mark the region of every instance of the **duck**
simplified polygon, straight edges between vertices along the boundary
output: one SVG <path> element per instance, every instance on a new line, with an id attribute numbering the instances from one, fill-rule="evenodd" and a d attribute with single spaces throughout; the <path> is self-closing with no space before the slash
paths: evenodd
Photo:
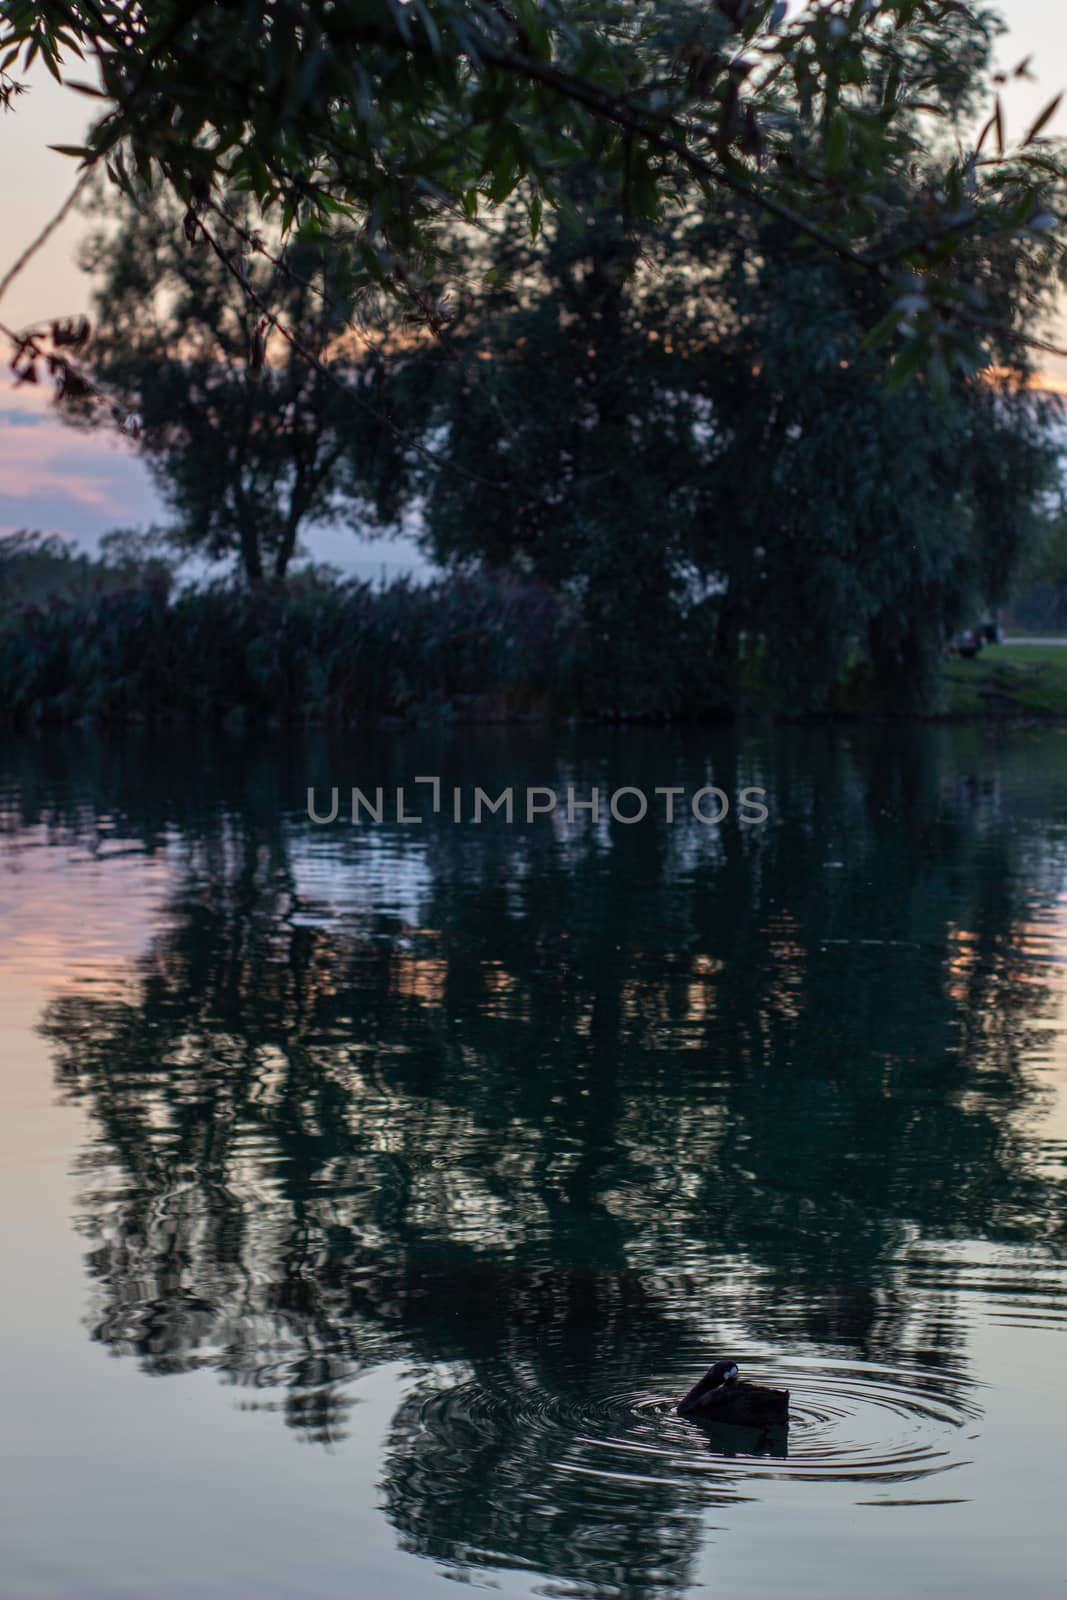
<path id="1" fill-rule="evenodd" d="M 740 1426 L 764 1428 L 789 1424 L 789 1391 L 767 1388 L 740 1380 L 739 1364 L 734 1358 L 725 1358 L 716 1362 L 676 1406 L 677 1415 L 707 1422 L 727 1423 Z"/>

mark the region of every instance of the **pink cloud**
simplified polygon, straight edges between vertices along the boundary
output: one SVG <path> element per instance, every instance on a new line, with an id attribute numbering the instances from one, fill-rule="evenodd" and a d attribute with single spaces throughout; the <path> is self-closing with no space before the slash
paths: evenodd
<path id="1" fill-rule="evenodd" d="M 116 432 L 85 433 L 67 426 L 57 418 L 47 390 L 25 385 L 9 385 L 0 391 L 0 527 L 34 526 L 89 540 L 107 527 L 160 519 L 160 506 L 147 471 L 134 448 Z"/>

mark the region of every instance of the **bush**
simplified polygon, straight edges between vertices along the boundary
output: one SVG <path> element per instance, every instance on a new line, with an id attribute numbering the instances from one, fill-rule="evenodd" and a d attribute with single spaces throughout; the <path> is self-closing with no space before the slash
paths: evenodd
<path id="1" fill-rule="evenodd" d="M 438 716 L 502 717 L 580 708 L 582 631 L 566 605 L 541 586 L 523 579 L 454 576 L 423 587 L 403 580 L 379 590 L 362 583 L 310 581 L 258 592 L 221 584 L 171 595 L 166 585 L 141 582 L 105 593 L 82 589 L 0 604 L 0 718 L 9 723 L 83 720 L 220 721 L 235 714 L 262 721 Z"/>

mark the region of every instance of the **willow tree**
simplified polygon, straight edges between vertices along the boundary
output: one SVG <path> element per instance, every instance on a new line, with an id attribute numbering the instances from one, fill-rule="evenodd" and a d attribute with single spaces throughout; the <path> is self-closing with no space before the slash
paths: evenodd
<path id="1" fill-rule="evenodd" d="M 350 256 L 340 239 L 294 239 L 277 267 L 243 243 L 224 259 L 202 244 L 191 248 L 180 225 L 182 212 L 165 192 L 140 191 L 135 208 L 124 207 L 83 246 L 82 265 L 94 275 L 94 368 L 110 395 L 136 417 L 139 446 L 171 515 L 170 542 L 213 559 L 237 561 L 248 583 L 284 578 L 303 529 L 312 524 L 359 519 L 359 503 L 344 492 L 363 441 L 379 425 L 372 397 L 377 379 L 375 361 L 345 337 L 351 311 Z M 329 371 L 271 332 L 271 314 L 299 330 L 302 347 L 331 355 Z M 64 414 L 90 426 L 106 415 L 84 394 Z M 251 218 L 247 201 L 229 200 L 224 214 L 245 239 Z"/>
<path id="2" fill-rule="evenodd" d="M 399 478 L 415 456 L 454 483 L 435 489 L 433 538 L 448 547 L 448 507 L 474 495 L 476 538 L 494 521 L 521 547 L 539 517 L 538 550 L 514 552 L 580 587 L 607 653 L 654 623 L 663 641 L 653 676 L 673 660 L 679 601 L 713 600 L 720 660 L 756 618 L 776 662 L 797 642 L 797 593 L 815 596 L 802 649 L 818 702 L 859 634 L 884 675 L 930 663 L 940 632 L 967 603 L 965 568 L 1008 569 L 1011 542 L 977 551 L 973 535 L 995 504 L 1018 511 L 1040 478 L 1027 447 L 1009 484 L 988 463 L 1001 446 L 1048 299 L 1030 290 L 1060 270 L 1064 168 L 1049 105 L 1013 145 L 986 69 L 997 22 L 985 7 L 950 0 L 827 0 L 792 13 L 780 1 L 584 0 L 278 0 L 234 6 L 2 0 L 0 72 L 14 73 L 36 52 L 63 78 L 78 51 L 96 61 L 99 115 L 77 156 L 126 194 L 161 180 L 180 202 L 174 237 L 211 254 L 250 302 L 247 315 L 334 384 L 344 343 L 312 348 L 237 264 L 244 239 L 273 273 L 261 232 L 236 230 L 223 196 L 246 191 L 258 220 L 297 242 L 350 239 L 353 307 L 402 301 L 405 316 L 436 336 L 445 361 L 462 354 L 469 304 L 503 312 L 508 304 L 481 284 L 485 256 L 518 215 L 529 239 L 530 273 L 550 276 L 576 189 L 590 169 L 615 230 L 611 258 L 583 273 L 563 367 L 574 381 L 551 402 L 572 442 L 546 464 L 494 449 L 492 421 L 473 434 L 478 401 L 427 426 L 422 398 L 410 409 L 399 377 L 380 412 Z M 658 409 L 637 452 L 626 421 L 641 398 L 603 375 L 612 339 L 651 372 L 643 325 L 626 328 L 637 271 L 651 247 L 658 251 L 671 315 L 686 334 L 662 354 L 709 350 L 719 369 L 677 381 L 664 362 L 654 384 Z M 887 494 L 884 458 L 853 446 L 888 423 L 872 393 L 888 380 L 889 397 L 909 382 L 919 398 L 893 412 L 915 446 L 899 452 Z M 64 388 L 70 386 L 69 327 L 27 329 L 17 341 L 16 369 L 25 378 L 50 359 Z M 694 311 L 690 283 L 700 231 L 733 283 Z M 552 374 L 513 363 L 522 406 L 535 413 Z M 983 407 L 981 371 L 995 365 L 1013 373 L 1017 395 Z M 812 541 L 814 506 L 788 491 L 806 473 L 831 512 Z M 945 479 L 977 440 L 984 458 L 941 507 Z M 619 544 L 642 502 L 643 530 L 658 528 L 665 546 Z M 668 498 L 663 472 L 634 472 L 657 451 L 673 455 Z M 582 317 L 612 330 L 587 357 Z M 410 327 L 387 348 L 391 368 L 404 367 Z M 817 411 L 793 437 L 792 397 Z M 550 549 L 565 536 L 582 557 L 562 566 Z M 699 424 L 715 429 L 714 450 L 693 452 Z M 499 352 L 515 328 L 511 320 L 482 342 Z M 751 353 L 766 342 L 779 352 L 766 366 Z"/>
<path id="3" fill-rule="evenodd" d="M 680 198 L 712 216 L 727 199 L 774 218 L 872 284 L 871 313 L 905 371 L 982 356 L 994 320 L 972 265 L 1016 248 L 1027 229 L 1055 236 L 1062 162 L 1046 137 L 1053 106 L 1012 146 L 998 102 L 984 129 L 957 121 L 995 28 L 988 11 L 956 0 L 822 0 L 792 14 L 783 0 L 507 0 L 257 0 L 189 6 L 181 0 L 3 0 L 0 4 L 0 101 L 17 105 L 18 74 L 38 55 L 62 81 L 83 80 L 99 111 L 85 144 L 71 152 L 130 192 L 132 169 L 146 183 L 161 175 L 184 203 L 187 231 L 227 235 L 216 207 L 220 191 L 244 188 L 288 227 L 356 224 L 365 283 L 403 296 L 416 314 L 437 329 L 448 321 L 442 292 L 463 273 L 464 249 L 451 226 L 457 214 L 475 227 L 511 196 L 520 197 L 535 235 L 546 208 L 560 204 L 569 171 L 591 160 L 632 217 L 656 217 Z M 20 350 L 23 369 L 47 346 L 45 334 Z"/>
<path id="4" fill-rule="evenodd" d="M 781 222 L 731 207 L 710 218 L 691 212 L 637 240 L 597 173 L 589 170 L 568 192 L 575 224 L 553 219 L 536 247 L 517 225 L 494 233 L 480 261 L 490 284 L 486 296 L 459 306 L 448 344 L 414 346 L 392 383 L 393 414 L 407 429 L 431 438 L 450 472 L 393 450 L 394 496 L 420 506 L 434 556 L 530 572 L 578 600 L 595 647 L 588 689 L 596 708 L 646 712 L 735 707 L 752 688 L 784 710 L 823 710 L 839 703 L 848 667 L 865 663 L 881 699 L 897 708 L 928 709 L 937 702 L 940 651 L 951 629 L 1004 598 L 1057 474 L 1056 403 L 1027 387 L 1030 365 L 1009 334 L 1051 309 L 1058 284 L 1053 261 L 1038 237 L 984 275 L 984 291 L 1008 329 L 992 354 L 1002 372 L 975 371 L 962 359 L 886 387 L 881 353 L 870 341 L 873 287 L 827 256 L 812 255 Z M 506 493 L 487 494 L 475 474 L 509 485 Z"/>

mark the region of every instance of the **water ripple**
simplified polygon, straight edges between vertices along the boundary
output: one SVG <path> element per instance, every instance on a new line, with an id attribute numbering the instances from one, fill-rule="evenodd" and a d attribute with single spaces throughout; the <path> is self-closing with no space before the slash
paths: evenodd
<path id="1" fill-rule="evenodd" d="M 944 1372 L 839 1360 L 813 1371 L 760 1370 L 760 1381 L 791 1388 L 790 1427 L 763 1431 L 703 1424 L 677 1416 L 674 1396 L 615 1388 L 577 1397 L 514 1382 L 486 1385 L 468 1378 L 423 1396 L 415 1403 L 414 1425 L 441 1450 L 459 1452 L 519 1434 L 559 1472 L 606 1480 L 672 1482 L 683 1488 L 717 1476 L 731 1499 L 744 1498 L 745 1480 L 819 1480 L 870 1486 L 912 1485 L 965 1464 L 981 1413 L 969 1381 Z M 880 1499 L 873 1504 L 905 1503 Z M 677 1393 L 685 1386 L 670 1382 Z"/>

